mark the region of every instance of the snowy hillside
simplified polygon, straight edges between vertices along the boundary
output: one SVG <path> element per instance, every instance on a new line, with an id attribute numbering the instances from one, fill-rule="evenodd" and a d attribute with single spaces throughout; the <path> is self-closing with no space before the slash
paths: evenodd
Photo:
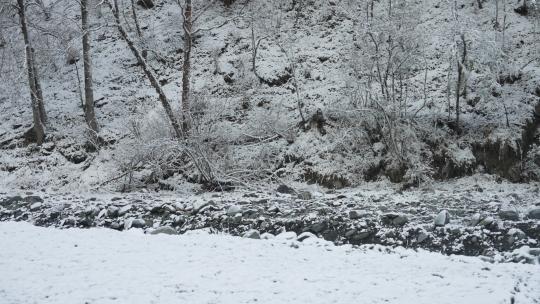
<path id="1" fill-rule="evenodd" d="M 44 0 L 26 9 L 47 114 L 46 139 L 42 146 L 29 145 L 22 135 L 33 125 L 21 37 L 16 11 L 6 4 L 1 15 L 2 28 L 0 110 L 1 183 L 8 188 L 60 187 L 66 190 L 100 187 L 117 190 L 150 187 L 173 189 L 185 182 L 245 186 L 279 180 L 307 182 L 334 188 L 357 185 L 365 181 L 388 179 L 408 186 L 484 172 L 515 181 L 539 180 L 538 113 L 533 115 L 540 98 L 540 42 L 538 8 L 529 0 L 526 14 L 521 9 L 524 1 L 409 1 L 392 5 L 392 1 L 236 1 L 226 8 L 220 1 L 208 6 L 205 1 L 195 2 L 191 58 L 191 138 L 181 143 L 171 142 L 170 125 L 152 86 L 118 30 L 109 6 L 90 0 L 89 13 L 91 52 L 96 119 L 100 128 L 101 148 L 95 152 L 83 114 L 83 69 L 81 57 L 80 8 L 73 2 Z M 142 36 L 137 35 L 129 1 L 120 1 L 120 23 L 141 51 L 180 120 L 183 73 L 184 41 L 181 7 L 174 1 L 157 0 L 152 9 L 134 5 Z M 456 120 L 457 95 L 461 99 Z M 455 95 L 458 80 L 460 93 Z"/>

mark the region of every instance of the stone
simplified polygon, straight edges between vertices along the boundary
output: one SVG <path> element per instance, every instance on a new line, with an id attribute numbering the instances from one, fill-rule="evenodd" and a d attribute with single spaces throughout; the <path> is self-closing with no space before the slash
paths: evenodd
<path id="1" fill-rule="evenodd" d="M 132 219 L 131 227 L 136 228 L 144 228 L 146 225 L 146 223 L 144 219 L 134 219 L 133 221 Z"/>
<path id="2" fill-rule="evenodd" d="M 279 234 L 275 237 L 276 239 L 285 240 L 293 240 L 297 239 L 297 234 L 295 232 L 291 231 L 287 232 L 288 231 L 285 231 Z"/>
<path id="3" fill-rule="evenodd" d="M 132 208 L 132 205 L 128 205 L 121 207 L 118 211 L 118 216 L 123 216 L 127 214 Z"/>
<path id="4" fill-rule="evenodd" d="M 352 236 L 352 239 L 358 241 L 363 240 L 369 237 L 372 234 L 369 231 L 365 230 L 357 233 Z"/>
<path id="5" fill-rule="evenodd" d="M 215 204 L 214 201 L 210 200 L 211 201 L 198 201 L 193 203 L 192 209 L 192 213 L 195 214 L 199 212 L 204 209 L 204 208 Z"/>
<path id="6" fill-rule="evenodd" d="M 276 213 L 280 212 L 280 211 L 279 207 L 275 206 L 270 206 L 272 207 L 269 207 L 267 211 L 272 213 Z"/>
<path id="7" fill-rule="evenodd" d="M 181 226 L 186 222 L 186 220 L 185 216 L 181 215 L 177 215 L 173 217 L 173 221 L 174 225 Z"/>
<path id="8" fill-rule="evenodd" d="M 434 225 L 438 227 L 442 227 L 449 223 L 450 221 L 450 215 L 448 211 L 446 210 L 442 210 L 436 217 L 434 220 Z"/>
<path id="9" fill-rule="evenodd" d="M 102 218 L 107 217 L 108 212 L 106 208 L 105 208 L 100 211 L 99 212 L 97 216 L 98 219 Z"/>
<path id="10" fill-rule="evenodd" d="M 405 215 L 393 213 L 387 213 L 382 216 L 381 219 L 384 224 L 389 225 L 398 226 L 402 226 L 408 222 L 408 218 Z"/>
<path id="11" fill-rule="evenodd" d="M 32 204 L 37 203 L 43 203 L 43 199 L 41 197 L 37 196 L 28 196 L 23 199 L 23 200 L 28 203 Z"/>
<path id="12" fill-rule="evenodd" d="M 163 234 L 172 235 L 176 235 L 177 233 L 177 232 L 173 227 L 167 226 L 162 226 L 155 229 L 150 232 L 151 235 Z"/>
<path id="13" fill-rule="evenodd" d="M 470 220 L 470 226 L 474 226 L 473 227 L 479 224 L 483 219 L 482 215 L 479 213 L 477 213 L 473 215 Z"/>
<path id="14" fill-rule="evenodd" d="M 232 205 L 227 209 L 226 214 L 229 216 L 233 216 L 239 213 L 242 213 L 242 208 L 240 206 L 236 205 Z"/>
<path id="15" fill-rule="evenodd" d="M 113 217 L 117 217 L 119 212 L 119 208 L 115 206 L 108 206 L 107 208 L 107 212 L 109 216 Z"/>
<path id="16" fill-rule="evenodd" d="M 428 234 L 422 231 L 418 234 L 417 238 L 417 242 L 420 243 L 424 242 L 428 237 Z"/>
<path id="17" fill-rule="evenodd" d="M 489 216 L 480 221 L 479 225 L 484 227 L 488 227 L 492 225 L 494 222 L 495 221 L 493 217 Z"/>
<path id="18" fill-rule="evenodd" d="M 312 233 L 308 232 L 304 232 L 299 235 L 298 234 L 297 241 L 303 242 L 301 241 L 303 241 L 309 238 L 317 238 L 315 237 L 317 236 Z"/>
<path id="19" fill-rule="evenodd" d="M 98 207 L 94 206 L 89 206 L 85 208 L 84 213 L 85 215 L 90 216 L 96 216 L 99 212 L 100 211 Z"/>
<path id="20" fill-rule="evenodd" d="M 30 210 L 33 211 L 35 211 L 41 208 L 43 204 L 40 202 L 36 202 L 34 203 L 30 206 Z"/>
<path id="21" fill-rule="evenodd" d="M 328 241 L 335 242 L 339 236 L 338 232 L 335 230 L 327 230 L 322 233 L 323 238 Z"/>
<path id="22" fill-rule="evenodd" d="M 502 220 L 517 221 L 519 220 L 519 214 L 517 211 L 513 210 L 500 210 L 498 214 L 499 216 Z"/>
<path id="23" fill-rule="evenodd" d="M 391 221 L 396 226 L 402 226 L 406 224 L 409 220 L 408 219 L 405 215 L 399 215 Z"/>
<path id="24" fill-rule="evenodd" d="M 536 207 L 538 208 L 534 208 L 530 210 L 529 210 L 528 214 L 528 218 L 531 219 L 540 219 L 540 208 Z"/>
<path id="25" fill-rule="evenodd" d="M 242 213 L 236 213 L 232 218 L 232 222 L 237 224 L 241 223 L 242 219 Z"/>
<path id="26" fill-rule="evenodd" d="M 327 223 L 323 221 L 323 222 L 316 223 L 310 226 L 310 230 L 315 233 L 319 233 L 326 229 L 327 227 Z"/>
<path id="27" fill-rule="evenodd" d="M 273 239 L 276 237 L 273 234 L 269 233 L 263 233 L 260 237 L 260 238 L 266 240 Z"/>
<path id="28" fill-rule="evenodd" d="M 245 238 L 256 239 L 260 239 L 261 237 L 259 231 L 254 229 L 251 229 L 244 233 L 243 236 Z"/>
<path id="29" fill-rule="evenodd" d="M 365 217 L 367 214 L 367 212 L 359 210 L 351 210 L 350 212 L 349 210 L 349 215 L 350 219 L 359 219 Z"/>
<path id="30" fill-rule="evenodd" d="M 294 189 L 286 185 L 283 184 L 279 186 L 278 187 L 276 191 L 279 193 L 289 194 L 293 194 L 295 191 Z"/>

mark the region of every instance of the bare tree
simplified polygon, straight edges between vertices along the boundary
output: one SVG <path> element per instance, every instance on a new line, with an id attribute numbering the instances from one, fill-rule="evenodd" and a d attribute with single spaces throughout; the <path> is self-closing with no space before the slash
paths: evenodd
<path id="1" fill-rule="evenodd" d="M 35 59 L 31 45 L 28 30 L 25 9 L 26 11 L 25 0 L 17 0 L 17 8 L 20 21 L 21 30 L 22 32 L 25 45 L 25 52 L 29 86 L 31 98 L 31 104 L 32 108 L 35 138 L 38 145 L 41 145 L 45 139 L 44 120 L 45 116 L 41 88 L 37 76 L 35 64 Z"/>
<path id="2" fill-rule="evenodd" d="M 93 89 L 92 68 L 90 48 L 91 49 L 89 37 L 90 35 L 88 21 L 88 0 L 81 0 L 81 11 L 82 29 L 83 33 L 82 37 L 83 55 L 84 78 L 85 88 L 85 97 L 84 110 L 86 123 L 95 135 L 99 130 L 95 114 Z"/>
<path id="3" fill-rule="evenodd" d="M 185 0 L 184 5 L 182 8 L 183 17 L 184 43 L 184 57 L 182 69 L 182 99 L 181 104 L 182 108 L 183 128 L 184 133 L 187 134 L 191 126 L 190 119 L 190 87 L 191 61 L 192 39 L 193 30 L 192 15 L 193 9 L 192 4 L 192 0 Z"/>
<path id="4" fill-rule="evenodd" d="M 456 85 L 456 129 L 459 130 L 460 118 L 460 97 L 463 89 L 463 94 L 466 99 L 466 82 L 465 71 L 466 67 L 465 66 L 467 58 L 467 46 L 465 38 L 465 34 L 462 33 L 460 36 L 462 44 L 462 51 L 461 58 L 457 58 L 458 62 L 457 63 L 457 67 L 458 79 Z"/>
<path id="5" fill-rule="evenodd" d="M 184 135 L 187 136 L 191 128 L 191 114 L 190 110 L 191 104 L 190 100 L 191 90 L 190 81 L 191 83 L 191 67 L 193 40 L 195 34 L 201 31 L 206 31 L 224 26 L 224 25 L 230 21 L 228 20 L 214 27 L 194 30 L 193 25 L 204 12 L 217 1 L 212 0 L 198 10 L 197 14 L 194 14 L 194 7 L 191 0 L 183 0 L 183 5 L 181 0 L 177 0 L 177 2 L 181 8 L 183 17 L 184 45 L 183 54 L 184 54 L 182 70 L 182 96 L 181 103 Z"/>
<path id="6" fill-rule="evenodd" d="M 182 129 L 175 116 L 169 101 L 159 83 L 159 82 L 139 50 L 130 38 L 121 23 L 119 13 L 119 9 L 117 0 L 113 0 L 114 6 L 110 1 L 112 0 L 107 0 L 107 4 L 113 13 L 116 25 L 123 40 L 127 43 L 129 48 L 137 60 L 143 71 L 149 80 L 152 86 L 156 91 L 160 101 L 169 119 L 174 131 L 175 136 L 179 139 L 183 137 Z"/>

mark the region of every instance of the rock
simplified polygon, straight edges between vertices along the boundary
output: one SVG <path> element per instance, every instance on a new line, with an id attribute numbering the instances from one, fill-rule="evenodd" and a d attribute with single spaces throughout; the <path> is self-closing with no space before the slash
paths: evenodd
<path id="1" fill-rule="evenodd" d="M 181 226 L 186 222 L 186 220 L 185 216 L 181 215 L 177 215 L 173 217 L 173 221 L 174 225 Z"/>
<path id="2" fill-rule="evenodd" d="M 323 221 L 323 222 L 316 223 L 310 226 L 310 230 L 315 233 L 319 233 L 323 231 L 327 228 L 327 223 Z"/>
<path id="3" fill-rule="evenodd" d="M 242 213 L 243 216 L 251 218 L 256 218 L 258 216 L 259 212 L 258 210 L 252 209 L 246 209 L 248 210 L 243 210 Z"/>
<path id="4" fill-rule="evenodd" d="M 229 206 L 226 213 L 229 216 L 233 216 L 239 213 L 242 213 L 242 209 L 241 206 L 235 205 Z"/>
<path id="5" fill-rule="evenodd" d="M 259 237 L 262 239 L 266 240 L 270 239 L 274 239 L 276 237 L 273 234 L 269 233 L 264 233 Z"/>
<path id="6" fill-rule="evenodd" d="M 20 196 L 12 196 L 14 197 L 9 197 L 5 199 L 0 202 L 0 205 L 8 206 L 14 203 L 18 202 L 23 201 L 23 198 Z"/>
<path id="7" fill-rule="evenodd" d="M 194 214 L 199 213 L 202 209 L 211 205 L 215 205 L 214 201 L 210 200 L 211 201 L 200 201 L 194 202 L 192 208 L 193 206 L 192 213 Z"/>
<path id="8" fill-rule="evenodd" d="M 368 213 L 364 211 L 358 210 L 351 210 L 349 213 L 350 220 L 351 219 L 359 219 L 365 217 Z"/>
<path id="9" fill-rule="evenodd" d="M 96 216 L 99 212 L 100 211 L 98 207 L 94 206 L 89 206 L 85 208 L 84 213 L 85 215 L 90 216 Z"/>
<path id="10" fill-rule="evenodd" d="M 436 217 L 434 220 L 434 225 L 438 227 L 440 227 L 444 226 L 450 222 L 450 215 L 448 211 L 446 210 L 442 210 Z"/>
<path id="11" fill-rule="evenodd" d="M 479 224 L 483 219 L 482 215 L 479 213 L 477 213 L 473 215 L 470 220 L 470 226 L 474 226 L 473 227 Z"/>
<path id="12" fill-rule="evenodd" d="M 275 206 L 272 206 L 268 208 L 267 211 L 272 213 L 276 213 L 280 212 L 280 211 L 279 207 Z"/>
<path id="13" fill-rule="evenodd" d="M 283 185 L 278 186 L 277 190 L 276 190 L 278 193 L 291 194 L 295 193 L 295 190 L 292 188 L 286 185 L 282 184 Z"/>
<path id="14" fill-rule="evenodd" d="M 479 225 L 482 226 L 486 227 L 490 227 L 494 222 L 495 221 L 493 217 L 489 216 L 480 221 Z"/>
<path id="15" fill-rule="evenodd" d="M 295 232 L 291 231 L 288 232 L 286 231 L 279 234 L 275 237 L 276 239 L 285 240 L 293 240 L 297 239 L 297 234 Z"/>
<path id="16" fill-rule="evenodd" d="M 30 207 L 30 210 L 33 211 L 35 211 L 41 208 L 43 204 L 40 202 L 35 202 L 37 203 L 33 203 Z"/>
<path id="17" fill-rule="evenodd" d="M 363 240 L 369 237 L 371 233 L 369 231 L 365 230 L 354 234 L 352 237 L 352 239 L 358 241 Z"/>
<path id="18" fill-rule="evenodd" d="M 424 241 L 428 238 L 428 234 L 422 231 L 418 234 L 417 238 L 417 242 L 419 243 L 422 243 Z"/>
<path id="19" fill-rule="evenodd" d="M 531 219 L 540 219 L 540 208 L 535 208 L 531 209 L 528 213 L 528 218 Z"/>
<path id="20" fill-rule="evenodd" d="M 408 219 L 405 215 L 399 215 L 391 221 L 396 226 L 402 226 L 406 224 L 409 220 Z"/>
<path id="21" fill-rule="evenodd" d="M 501 210 L 498 215 L 502 220 L 517 221 L 519 220 L 519 214 L 517 211 L 513 210 Z"/>
<path id="22" fill-rule="evenodd" d="M 260 239 L 261 237 L 259 231 L 254 229 L 251 229 L 244 233 L 243 236 L 245 238 L 256 239 Z"/>
<path id="23" fill-rule="evenodd" d="M 312 194 L 308 191 L 300 191 L 298 194 L 298 198 L 302 200 L 311 200 L 312 198 Z"/>
<path id="24" fill-rule="evenodd" d="M 527 236 L 523 230 L 516 228 L 512 228 L 508 230 L 507 234 L 512 237 L 513 237 L 514 240 L 522 240 L 527 238 Z M 513 244 L 513 241 L 512 242 Z"/>
<path id="25" fill-rule="evenodd" d="M 402 226 L 408 222 L 408 218 L 405 215 L 393 213 L 387 213 L 382 216 L 381 220 L 384 224 L 389 225 L 398 226 Z"/>
<path id="26" fill-rule="evenodd" d="M 236 213 L 232 218 L 232 222 L 237 224 L 241 223 L 242 219 L 242 213 Z"/>
<path id="27" fill-rule="evenodd" d="M 339 236 L 338 232 L 335 230 L 327 230 L 322 233 L 323 238 L 328 241 L 335 242 Z"/>
<path id="28" fill-rule="evenodd" d="M 177 231 L 173 228 L 169 226 L 161 226 L 151 231 L 150 234 L 154 235 L 161 234 L 176 235 L 177 233 Z"/>
<path id="29" fill-rule="evenodd" d="M 97 217 L 98 219 L 102 218 L 107 217 L 108 212 L 106 208 L 102 209 L 98 214 Z"/>
<path id="30" fill-rule="evenodd" d="M 144 219 L 134 219 L 132 222 L 132 227 L 135 228 L 144 228 L 146 225 L 146 223 Z"/>
<path id="31" fill-rule="evenodd" d="M 298 234 L 297 240 L 301 242 L 308 238 L 316 238 L 316 236 L 312 233 L 308 232 L 304 232 L 299 235 Z"/>
<path id="32" fill-rule="evenodd" d="M 32 204 L 37 203 L 43 203 L 43 199 L 41 197 L 37 196 L 28 196 L 23 199 L 23 200 L 28 203 Z"/>
<path id="33" fill-rule="evenodd" d="M 119 213 L 119 208 L 115 206 L 108 206 L 107 208 L 107 212 L 109 216 L 113 217 L 117 217 Z"/>
<path id="34" fill-rule="evenodd" d="M 132 205 L 128 205 L 121 207 L 118 211 L 118 216 L 123 216 L 127 214 L 132 208 Z"/>

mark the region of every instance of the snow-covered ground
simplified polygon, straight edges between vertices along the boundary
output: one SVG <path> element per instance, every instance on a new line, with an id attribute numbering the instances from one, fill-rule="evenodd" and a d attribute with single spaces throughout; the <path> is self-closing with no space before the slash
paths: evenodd
<path id="1" fill-rule="evenodd" d="M 35 227 L 27 223 L 2 222 L 0 226 L 0 303 L 260 303 L 475 303 L 540 303 L 540 268 L 536 265 L 508 264 L 489 264 L 477 258 L 439 255 L 435 253 L 381 247 L 354 249 L 348 246 L 335 246 L 318 239 L 308 239 L 301 243 L 283 238 L 268 240 L 257 240 L 236 238 L 224 235 L 209 235 L 202 232 L 192 232 L 181 236 L 145 235 L 138 231 L 119 232 L 107 229 L 67 230 Z"/>

